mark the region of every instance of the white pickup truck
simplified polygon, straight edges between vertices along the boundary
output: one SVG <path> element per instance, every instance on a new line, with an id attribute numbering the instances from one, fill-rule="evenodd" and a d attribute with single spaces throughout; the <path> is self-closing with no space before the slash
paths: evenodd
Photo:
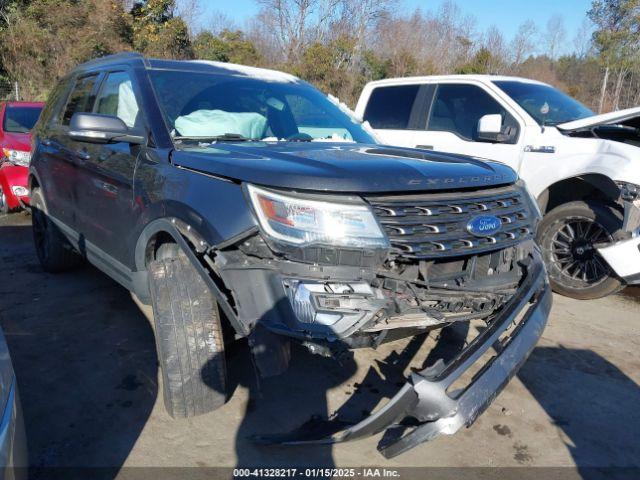
<path id="1" fill-rule="evenodd" d="M 537 239 L 543 251 L 551 283 L 555 291 L 579 299 L 597 298 L 616 292 L 626 284 L 640 284 L 640 107 L 601 115 L 597 115 L 573 98 L 544 83 L 516 77 L 474 75 L 451 75 L 390 79 L 372 82 L 365 86 L 356 108 L 356 115 L 369 123 L 383 143 L 394 145 L 469 155 L 500 161 L 515 169 L 537 199 L 544 218 L 539 227 Z"/>

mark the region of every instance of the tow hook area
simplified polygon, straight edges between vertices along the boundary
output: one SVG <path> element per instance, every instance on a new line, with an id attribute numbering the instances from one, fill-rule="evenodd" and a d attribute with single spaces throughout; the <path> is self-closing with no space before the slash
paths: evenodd
<path id="1" fill-rule="evenodd" d="M 301 427 L 290 433 L 258 436 L 253 439 L 256 443 L 287 445 L 320 444 L 330 444 L 359 439 L 386 431 L 378 446 L 379 451 L 387 458 L 394 457 L 422 443 L 433 439 L 443 434 L 453 434 L 464 426 L 470 426 L 489 405 L 517 372 L 527 358 L 543 332 L 552 303 L 552 295 L 544 274 L 544 270 L 539 264 L 529 274 L 519 291 L 488 325 L 451 361 L 446 365 L 441 361 L 419 372 L 413 373 L 404 385 L 388 403 L 360 422 L 346 427 L 337 419 L 328 423 L 327 428 L 322 429 Z"/>

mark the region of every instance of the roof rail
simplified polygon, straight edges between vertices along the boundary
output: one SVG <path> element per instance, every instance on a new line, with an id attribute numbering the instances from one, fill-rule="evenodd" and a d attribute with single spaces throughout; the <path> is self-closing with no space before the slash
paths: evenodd
<path id="1" fill-rule="evenodd" d="M 89 67 L 107 63 L 112 63 L 118 61 L 134 60 L 135 59 L 144 60 L 144 56 L 137 52 L 122 52 L 120 53 L 114 54 L 96 58 L 83 63 L 77 66 L 78 68 Z"/>

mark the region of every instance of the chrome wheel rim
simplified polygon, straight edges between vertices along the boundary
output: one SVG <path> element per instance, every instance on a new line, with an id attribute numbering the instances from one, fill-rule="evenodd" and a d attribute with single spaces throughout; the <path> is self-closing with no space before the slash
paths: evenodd
<path id="1" fill-rule="evenodd" d="M 607 264 L 600 256 L 595 247 L 596 244 L 609 243 L 613 241 L 611 234 L 597 221 L 584 217 L 568 218 L 555 233 L 553 237 L 551 246 L 552 260 L 560 276 L 573 283 L 577 282 L 586 286 L 593 286 L 607 279 L 610 275 L 610 270 Z"/>

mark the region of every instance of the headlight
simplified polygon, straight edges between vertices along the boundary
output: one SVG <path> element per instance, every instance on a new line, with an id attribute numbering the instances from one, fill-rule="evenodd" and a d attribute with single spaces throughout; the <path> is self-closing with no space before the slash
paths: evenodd
<path id="1" fill-rule="evenodd" d="M 12 186 L 11 189 L 14 195 L 17 196 L 27 196 L 30 194 L 29 193 L 28 189 L 22 186 Z"/>
<path id="2" fill-rule="evenodd" d="M 368 206 L 363 203 L 334 203 L 306 197 L 294 197 L 259 188 L 252 185 L 247 185 L 248 193 L 262 229 L 267 236 L 285 243 L 301 246 L 313 244 L 324 244 L 348 247 L 388 247 L 389 243 Z"/>
<path id="3" fill-rule="evenodd" d="M 2 151 L 5 157 L 10 161 L 15 164 L 23 166 L 29 166 L 31 156 L 30 152 L 21 151 L 7 148 L 3 148 Z"/>
<path id="4" fill-rule="evenodd" d="M 640 197 L 640 186 L 632 183 L 620 181 L 615 181 L 616 184 L 620 190 L 620 197 L 625 201 L 633 202 Z"/>

